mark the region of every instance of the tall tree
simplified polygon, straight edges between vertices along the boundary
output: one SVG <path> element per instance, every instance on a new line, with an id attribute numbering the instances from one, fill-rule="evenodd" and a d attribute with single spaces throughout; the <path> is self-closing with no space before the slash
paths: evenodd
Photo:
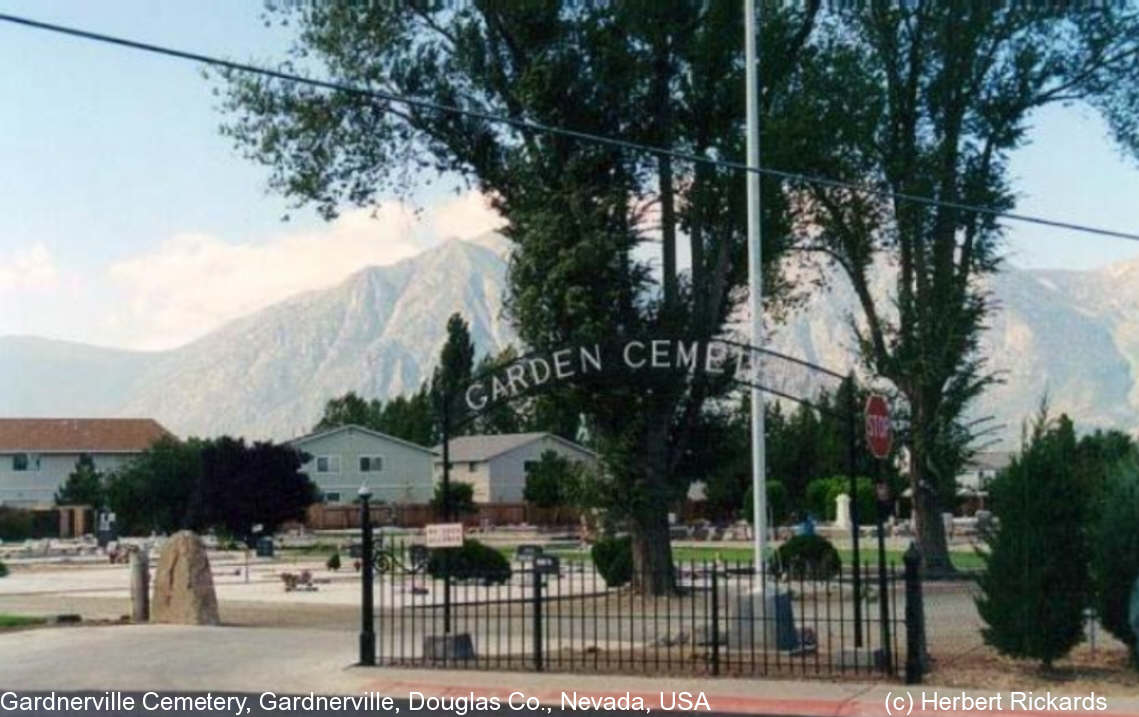
<path id="1" fill-rule="evenodd" d="M 978 340 L 993 305 L 984 280 L 1000 266 L 1002 226 L 993 214 L 968 210 L 963 204 L 1009 211 L 1015 204 L 1008 174 L 1008 154 L 1023 144 L 1031 112 L 1051 103 L 1083 101 L 1102 110 L 1120 141 L 1132 152 L 1139 148 L 1139 16 L 1134 5 L 1073 6 L 1014 3 L 899 3 L 876 0 L 836 14 L 823 37 L 856 63 L 844 71 L 868 79 L 862 96 L 833 127 L 859 137 L 828 158 L 825 175 L 871 185 L 879 194 L 817 184 L 805 185 L 800 194 L 799 233 L 811 237 L 806 247 L 827 253 L 851 282 L 861 310 L 855 329 L 869 370 L 892 381 L 908 404 L 910 471 L 917 531 L 927 571 L 952 571 L 940 514 L 942 498 L 951 494 L 956 471 L 967 456 L 977 429 L 964 418 L 967 404 L 995 380 L 978 351 Z M 893 289 L 883 294 L 875 286 L 876 273 L 888 262 L 897 267 Z M 930 197 L 943 203 L 932 205 L 898 195 Z M 818 71 L 834 72 L 833 54 Z"/>
<path id="2" fill-rule="evenodd" d="M 256 77 L 230 74 L 226 107 L 232 117 L 225 130 L 254 159 L 271 167 L 270 185 L 300 203 L 313 202 L 325 216 L 333 216 L 342 202 L 371 203 L 380 191 L 405 188 L 421 168 L 457 172 L 474 181 L 510 223 L 505 233 L 515 244 L 509 276 L 508 311 L 528 349 L 545 349 L 652 332 L 704 338 L 720 334 L 746 274 L 744 180 L 736 170 L 680 163 L 665 155 L 643 155 L 484 119 L 371 100 L 356 94 L 330 93 Z M 296 57 L 319 65 L 332 79 L 511 118 L 681 149 L 700 156 L 743 158 L 743 29 L 738 5 L 691 0 L 665 3 L 466 3 L 453 7 L 339 1 L 272 5 L 268 16 L 299 28 Z M 673 581 L 665 499 L 684 479 L 677 471 L 707 397 L 724 389 L 699 371 L 596 390 L 570 389 L 561 397 L 584 416 L 616 486 L 612 507 L 631 523 L 638 580 L 654 592 L 671 589 Z M 821 95 L 857 101 L 858 83 L 848 78 L 804 77 L 797 60 L 807 53 L 820 2 L 811 0 L 803 7 L 780 6 L 765 11 L 762 107 L 768 162 L 808 171 L 843 136 L 820 123 L 801 100 L 805 81 L 822 82 Z M 773 297 L 785 289 L 773 267 L 788 236 L 788 196 L 775 180 L 764 179 L 765 279 Z M 676 261 L 676 244 L 684 234 L 690 246 L 691 271 L 681 274 Z M 636 252 L 649 241 L 659 247 L 659 271 Z"/>

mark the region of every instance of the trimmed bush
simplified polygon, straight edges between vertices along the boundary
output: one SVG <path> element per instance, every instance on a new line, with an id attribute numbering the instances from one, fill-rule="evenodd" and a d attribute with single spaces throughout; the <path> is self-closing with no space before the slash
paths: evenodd
<path id="1" fill-rule="evenodd" d="M 632 579 L 633 569 L 632 541 L 629 536 L 615 537 L 609 537 L 600 539 L 592 545 L 591 556 L 594 564 L 598 572 L 604 579 L 608 587 L 619 587 L 625 585 Z"/>
<path id="2" fill-rule="evenodd" d="M 0 560 L 0 578 L 6 577 L 8 574 L 8 569 L 4 562 Z"/>
<path id="3" fill-rule="evenodd" d="M 772 565 L 772 571 L 776 576 L 794 580 L 802 579 L 811 580 L 828 580 L 834 578 L 841 568 L 841 560 L 834 546 L 826 539 L 817 535 L 797 535 L 781 545 L 776 552 L 777 559 Z"/>
<path id="4" fill-rule="evenodd" d="M 1018 457 L 990 484 L 991 505 L 998 524 L 986 539 L 985 570 L 979 579 L 981 594 L 975 601 L 984 625 L 982 632 L 984 642 L 1006 656 L 1039 660 L 1046 669 L 1070 651 L 1083 637 L 1085 608 L 1089 590 L 1088 553 L 1083 533 L 1088 497 L 1074 471 L 1075 439 L 1071 422 L 1065 417 L 1052 424 L 1042 412 L 1033 427 L 1031 438 Z"/>
<path id="5" fill-rule="evenodd" d="M 338 571 L 341 567 L 341 560 L 339 552 L 334 552 L 328 559 L 326 563 L 327 569 L 331 571 Z"/>
<path id="6" fill-rule="evenodd" d="M 456 579 L 476 579 L 488 584 L 502 584 L 510 579 L 512 572 L 509 562 L 505 556 L 498 551 L 476 540 L 465 539 L 461 548 L 439 548 L 431 550 L 426 571 L 433 577 L 439 578 L 443 576 L 445 555 L 449 562 L 450 575 Z"/>
<path id="7" fill-rule="evenodd" d="M 1093 605 L 1105 628 L 1130 648 L 1129 652 L 1134 656 L 1139 637 L 1135 635 L 1129 623 L 1129 615 L 1131 592 L 1139 574 L 1139 456 L 1132 456 L 1109 473 L 1095 507 L 1089 533 L 1091 558 L 1090 569 L 1093 592 Z"/>

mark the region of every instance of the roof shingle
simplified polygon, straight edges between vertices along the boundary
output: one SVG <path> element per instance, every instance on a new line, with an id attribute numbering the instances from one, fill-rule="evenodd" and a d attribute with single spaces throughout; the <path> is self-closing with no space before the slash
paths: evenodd
<path id="1" fill-rule="evenodd" d="M 112 452 L 139 452 L 149 448 L 156 440 L 173 435 L 153 419 L 101 418 L 97 419 L 77 418 L 0 418 L 0 452 L 26 451 L 31 452 L 85 452 L 89 453 Z"/>

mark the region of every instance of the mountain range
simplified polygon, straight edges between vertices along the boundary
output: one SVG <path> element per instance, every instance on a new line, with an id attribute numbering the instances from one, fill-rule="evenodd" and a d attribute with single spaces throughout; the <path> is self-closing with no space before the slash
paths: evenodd
<path id="1" fill-rule="evenodd" d="M 226 324 L 189 344 L 167 351 L 139 352 L 24 336 L 0 336 L 0 416 L 151 416 L 179 435 L 243 435 L 250 438 L 286 439 L 306 432 L 319 419 L 325 400 L 351 390 L 368 397 L 392 397 L 415 389 L 429 373 L 443 343 L 447 318 L 457 310 L 466 318 L 479 353 L 498 350 L 514 341 L 514 333 L 501 312 L 508 246 L 500 236 L 488 235 L 469 241 L 452 240 L 394 265 L 362 268 L 334 287 L 301 294 Z M 982 348 L 1005 382 L 990 389 L 974 409 L 977 415 L 993 416 L 1006 447 L 1014 447 L 1023 420 L 1034 412 L 1045 392 L 1054 411 L 1067 411 L 1081 428 L 1112 427 L 1135 433 L 1139 426 L 1139 260 L 1090 271 L 1027 270 L 1010 267 L 989 280 L 998 308 L 990 317 Z M 779 350 L 844 372 L 851 363 L 850 292 L 837 278 L 771 332 L 770 345 Z M 881 276 L 879 289 L 886 293 L 887 275 Z"/>

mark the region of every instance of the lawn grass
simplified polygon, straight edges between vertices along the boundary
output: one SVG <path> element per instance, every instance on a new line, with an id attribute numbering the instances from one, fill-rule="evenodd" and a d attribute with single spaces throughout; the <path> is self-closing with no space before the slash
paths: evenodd
<path id="1" fill-rule="evenodd" d="M 754 553 L 751 547 L 685 547 L 677 546 L 672 548 L 673 560 L 679 563 L 691 561 L 696 562 L 718 559 L 730 563 L 751 563 Z M 970 548 L 950 551 L 951 560 L 958 570 L 971 571 L 983 568 L 983 560 Z M 859 557 L 864 564 L 875 566 L 879 563 L 876 545 L 862 544 Z M 588 551 L 569 550 L 565 551 L 547 551 L 565 560 L 588 560 L 590 556 Z M 889 549 L 885 551 L 887 564 L 902 567 L 903 550 Z M 837 548 L 839 555 L 845 566 L 852 562 L 852 551 L 848 548 Z M 514 548 L 500 547 L 499 551 L 509 559 L 514 558 Z"/>
<path id="2" fill-rule="evenodd" d="M 28 616 L 4 614 L 0 614 L 0 629 L 7 629 L 23 627 L 42 624 L 46 622 L 45 618 Z"/>

